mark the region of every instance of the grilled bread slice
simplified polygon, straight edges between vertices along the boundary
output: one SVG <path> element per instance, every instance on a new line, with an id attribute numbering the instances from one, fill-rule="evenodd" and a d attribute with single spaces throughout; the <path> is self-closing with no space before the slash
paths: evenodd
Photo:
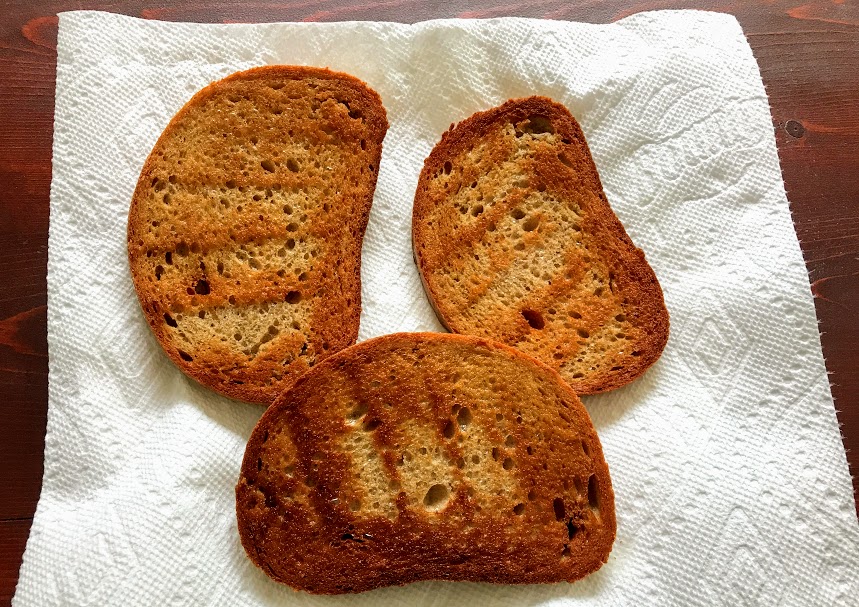
<path id="1" fill-rule="evenodd" d="M 552 369 L 508 346 L 473 337 L 432 333 L 402 333 L 380 337 L 341 351 L 310 370 L 264 414 L 249 439 L 236 492 L 238 526 L 242 542 L 251 560 L 273 579 L 309 593 L 347 593 L 429 579 L 464 580 L 517 584 L 574 581 L 598 569 L 607 560 L 615 535 L 614 496 L 599 439 L 579 399 Z"/>
<path id="2" fill-rule="evenodd" d="M 128 250 L 132 278 L 146 318 L 168 356 L 190 377 L 232 398 L 268 404 L 318 361 L 355 342 L 359 326 L 361 245 L 374 192 L 387 118 L 379 96 L 357 78 L 318 68 L 270 66 L 237 73 L 198 92 L 169 123 L 144 165 L 131 205 L 128 224 Z"/>
<path id="3" fill-rule="evenodd" d="M 442 323 L 451 331 L 499 340 L 535 357 L 556 369 L 578 394 L 602 392 L 622 386 L 643 373 L 660 355 L 668 338 L 669 322 L 661 288 L 642 251 L 635 247 L 609 205 L 581 129 L 565 107 L 541 96 L 509 101 L 451 127 L 426 160 L 416 191 L 413 215 L 413 249 L 425 289 Z"/>

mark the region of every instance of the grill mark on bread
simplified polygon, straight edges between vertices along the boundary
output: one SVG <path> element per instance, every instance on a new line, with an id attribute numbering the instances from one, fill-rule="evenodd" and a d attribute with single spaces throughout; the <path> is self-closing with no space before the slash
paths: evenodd
<path id="1" fill-rule="evenodd" d="M 608 205 L 579 126 L 566 109 L 546 98 L 533 97 L 513 101 L 473 116 L 447 131 L 426 161 L 416 192 L 413 220 L 413 249 L 427 294 L 441 321 L 452 331 L 492 338 L 519 347 L 561 372 L 578 393 L 602 392 L 621 386 L 644 372 L 659 356 L 668 338 L 668 317 L 657 278 Z"/>
<path id="2" fill-rule="evenodd" d="M 327 260 L 320 257 L 321 243 L 307 236 L 272 238 L 262 241 L 253 241 L 193 254 L 168 251 L 162 255 L 160 274 L 147 276 L 150 283 L 157 281 L 164 292 L 162 307 L 175 312 L 196 308 L 281 301 L 286 293 L 304 291 L 308 296 L 313 293 L 307 287 L 316 283 L 317 267 L 326 264 Z"/>
<path id="3" fill-rule="evenodd" d="M 494 263 L 488 273 L 476 266 L 480 263 L 471 258 L 465 260 L 466 265 L 456 269 L 461 276 L 485 276 L 480 289 L 472 288 L 465 303 L 461 301 L 454 303 L 466 310 L 465 315 L 470 318 L 487 319 L 482 323 L 487 335 L 502 335 L 505 342 L 512 345 L 522 340 L 531 330 L 520 311 L 524 309 L 543 309 L 552 308 L 553 304 L 562 304 L 568 297 L 569 292 L 584 276 L 585 265 L 582 261 L 584 245 L 578 240 L 565 238 L 565 233 L 559 229 L 553 229 L 542 242 L 542 250 L 547 250 L 563 261 L 558 268 L 552 268 L 553 274 L 547 278 L 543 275 L 535 277 L 529 268 L 536 263 L 532 248 L 526 247 L 519 251 L 497 252 L 495 248 L 487 247 L 479 249 L 476 255 L 482 259 L 487 255 L 491 258 L 502 257 L 508 262 L 505 266 Z M 510 287 L 507 282 L 511 276 L 524 276 L 521 296 L 501 307 L 486 296 L 491 295 L 498 297 L 499 292 L 509 291 Z M 451 270 L 443 268 L 440 273 L 452 274 Z M 576 327 L 571 327 L 574 334 Z"/>
<path id="4" fill-rule="evenodd" d="M 398 430 L 386 414 L 386 407 L 365 388 L 363 378 L 352 365 L 348 365 L 339 370 L 344 379 L 346 388 L 359 410 L 350 412 L 349 417 L 355 420 L 346 426 L 354 430 L 350 434 L 361 437 L 371 458 L 352 457 L 351 465 L 343 472 L 344 478 L 348 471 L 368 467 L 370 479 L 362 478 L 361 483 L 364 495 L 359 508 L 363 511 L 388 518 L 395 518 L 397 513 L 397 493 L 390 495 L 392 483 L 399 482 L 395 463 L 384 455 L 392 446 L 392 438 Z M 357 416 L 364 409 L 363 415 Z M 371 490 L 370 485 L 376 490 Z"/>
<path id="5" fill-rule="evenodd" d="M 360 311 L 360 251 L 375 186 L 387 120 L 378 95 L 352 76 L 309 67 L 269 66 L 237 73 L 198 92 L 170 122 L 143 167 L 130 208 L 128 230 L 129 263 L 141 306 L 152 329 L 168 356 L 189 376 L 230 397 L 267 404 L 318 361 L 356 341 Z M 255 319 L 260 308 L 273 314 L 260 329 Z M 227 323 L 219 310 L 237 310 Z M 290 326 L 274 323 L 279 312 Z"/>
<path id="6" fill-rule="evenodd" d="M 141 235 L 146 251 L 158 254 L 175 250 L 181 246 L 192 247 L 196 250 L 206 251 L 235 244 L 243 244 L 260 239 L 280 237 L 299 231 L 319 237 L 326 234 L 325 224 L 314 220 L 321 216 L 336 217 L 344 221 L 348 220 L 349 205 L 344 204 L 344 200 L 355 193 L 351 186 L 335 191 L 318 179 L 321 185 L 313 186 L 306 182 L 292 187 L 283 187 L 281 183 L 232 188 L 199 187 L 191 189 L 179 184 L 170 184 L 162 195 L 169 200 L 169 223 L 157 223 Z M 161 206 L 161 194 L 154 194 L 148 203 L 157 208 Z M 313 201 L 326 199 L 327 210 Z"/>
<path id="7" fill-rule="evenodd" d="M 264 415 L 250 437 L 236 490 L 238 525 L 249 558 L 276 580 L 313 593 L 355 592 L 424 579 L 442 579 L 518 583 L 573 581 L 597 569 L 607 558 L 615 533 L 613 494 L 599 442 L 582 404 L 556 373 L 510 348 L 477 338 L 439 334 L 394 334 L 365 342 L 330 357 L 304 376 Z M 389 491 L 397 506 L 395 516 L 362 504 L 354 511 L 347 502 L 362 491 L 353 474 L 366 462 L 341 448 L 349 432 L 377 433 L 383 437 L 374 444 L 381 460 L 384 451 L 400 454 L 425 447 L 424 464 L 449 441 L 451 456 L 480 454 L 484 461 L 459 466 L 448 457 L 434 459 L 432 465 L 420 465 L 420 455 L 394 471 L 402 483 Z M 288 486 L 281 455 L 299 461 L 295 474 L 317 474 L 303 495 L 279 496 Z M 383 422 L 370 431 L 343 422 L 351 413 L 357 423 L 363 415 Z M 445 417 L 465 427 L 452 432 L 446 429 Z"/>

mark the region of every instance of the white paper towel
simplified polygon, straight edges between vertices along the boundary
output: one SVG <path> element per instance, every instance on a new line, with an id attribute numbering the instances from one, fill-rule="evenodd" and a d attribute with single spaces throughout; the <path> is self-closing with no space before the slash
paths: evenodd
<path id="1" fill-rule="evenodd" d="M 783 188 L 765 92 L 750 49 L 733 17 L 705 12 L 646 12 L 607 26 L 515 19 L 428 22 L 411 26 L 387 23 L 204 25 L 151 22 L 102 13 L 80 12 L 60 15 L 48 274 L 50 381 L 44 486 L 21 571 L 15 605 L 539 605 L 856 605 L 859 594 L 859 535 L 850 482 L 821 352 L 813 303 Z M 139 309 L 126 262 L 125 230 L 128 206 L 141 166 L 164 125 L 196 90 L 237 70 L 270 63 L 322 65 L 360 76 L 382 95 L 390 123 L 363 255 L 363 308 L 360 339 L 402 330 L 439 330 L 411 259 L 409 226 L 413 192 L 423 160 L 449 124 L 512 97 L 543 93 L 565 104 L 581 122 L 610 200 L 636 244 L 643 248 L 660 279 L 672 320 L 671 337 L 662 359 L 642 378 L 614 393 L 585 399 L 604 446 L 617 497 L 618 535 L 610 560 L 598 573 L 577 584 L 517 587 L 430 582 L 342 598 L 311 597 L 275 584 L 249 563 L 237 539 L 233 490 L 246 440 L 262 409 L 223 398 L 185 378 L 162 353 Z"/>

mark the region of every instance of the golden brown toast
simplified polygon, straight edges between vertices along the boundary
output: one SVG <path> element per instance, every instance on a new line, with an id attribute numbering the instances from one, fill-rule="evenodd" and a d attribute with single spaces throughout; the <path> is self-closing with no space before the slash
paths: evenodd
<path id="1" fill-rule="evenodd" d="M 249 439 L 236 492 L 238 525 L 242 543 L 252 561 L 275 580 L 311 593 L 347 593 L 429 579 L 464 580 L 516 584 L 574 581 L 598 569 L 607 560 L 615 535 L 614 494 L 599 440 L 583 404 L 556 372 L 518 351 L 498 343 L 467 336 L 430 333 L 400 333 L 365 341 L 331 356 L 308 372 L 263 415 Z"/>
<path id="2" fill-rule="evenodd" d="M 556 369 L 579 395 L 615 389 L 636 378 L 658 359 L 668 338 L 669 320 L 660 286 L 641 249 L 636 248 L 609 205 L 581 128 L 565 107 L 543 96 L 513 100 L 493 109 L 472 116 L 449 129 L 425 161 L 416 192 L 413 215 L 413 249 L 426 291 L 442 323 L 451 331 L 499 340 L 535 357 Z"/>
<path id="3" fill-rule="evenodd" d="M 373 196 L 387 121 L 379 95 L 353 76 L 310 67 L 269 66 L 236 73 L 199 91 L 170 122 L 145 163 L 132 200 L 128 224 L 129 261 L 134 284 L 148 322 L 168 356 L 188 375 L 227 396 L 268 405 L 307 369 L 356 340 L 361 306 L 360 271 L 361 245 Z"/>

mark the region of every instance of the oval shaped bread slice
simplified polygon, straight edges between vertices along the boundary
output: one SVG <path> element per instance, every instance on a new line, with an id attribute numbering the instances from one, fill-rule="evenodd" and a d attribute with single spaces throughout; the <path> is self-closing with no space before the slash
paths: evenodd
<path id="1" fill-rule="evenodd" d="M 635 247 L 608 203 L 580 126 L 565 107 L 543 96 L 512 100 L 451 127 L 426 160 L 416 191 L 413 215 L 413 248 L 425 289 L 442 323 L 451 331 L 495 339 L 524 351 L 557 370 L 579 395 L 618 388 L 640 375 L 660 356 L 668 337 L 669 321 L 661 288 L 642 251 Z"/>
<path id="2" fill-rule="evenodd" d="M 355 77 L 314 67 L 267 66 L 237 73 L 198 92 L 169 123 L 145 163 L 132 200 L 128 224 L 128 252 L 133 281 L 147 320 L 166 353 L 186 374 L 221 393 L 242 400 L 269 404 L 311 366 L 356 341 L 361 307 L 360 278 L 361 245 L 373 197 L 387 120 L 379 95 Z"/>
<path id="3" fill-rule="evenodd" d="M 616 531 L 612 485 L 599 441 L 586 410 L 566 383 L 551 369 L 507 346 L 472 337 L 430 333 L 402 333 L 376 338 L 339 352 L 308 372 L 264 414 L 249 439 L 236 492 L 238 525 L 242 543 L 252 561 L 275 580 L 312 593 L 346 593 L 428 579 L 465 580 L 515 584 L 574 581 L 598 569 L 608 558 Z"/>

